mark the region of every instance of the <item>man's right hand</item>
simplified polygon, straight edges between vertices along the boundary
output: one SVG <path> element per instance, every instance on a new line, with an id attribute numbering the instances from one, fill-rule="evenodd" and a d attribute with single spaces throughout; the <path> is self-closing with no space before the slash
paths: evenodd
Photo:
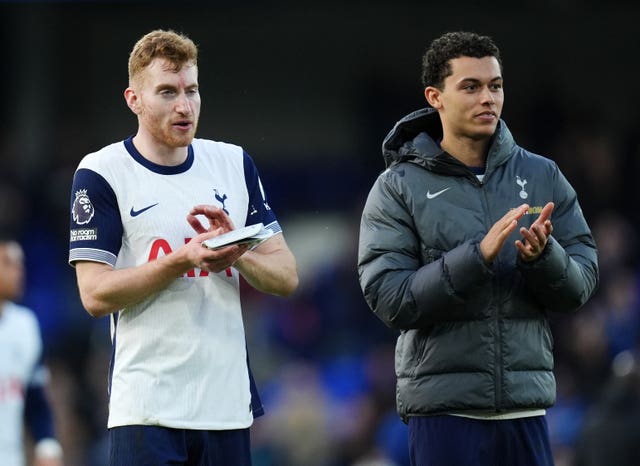
<path id="1" fill-rule="evenodd" d="M 523 204 L 518 207 L 510 210 L 499 220 L 493 225 L 480 243 L 480 251 L 486 263 L 491 263 L 499 253 L 510 234 L 516 229 L 518 221 L 529 209 L 529 204 Z"/>

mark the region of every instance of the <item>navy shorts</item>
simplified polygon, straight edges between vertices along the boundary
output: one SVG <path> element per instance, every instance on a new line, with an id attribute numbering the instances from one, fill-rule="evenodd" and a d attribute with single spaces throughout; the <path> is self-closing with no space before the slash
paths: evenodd
<path id="1" fill-rule="evenodd" d="M 110 448 L 109 466 L 251 466 L 251 462 L 249 429 L 211 431 L 201 430 L 176 429 L 154 426 L 132 425 L 112 428 L 109 430 Z"/>
<path id="2" fill-rule="evenodd" d="M 506 420 L 481 420 L 449 415 L 409 417 L 409 445 L 411 466 L 554 466 L 553 458 L 550 445 L 546 420 L 544 416 L 539 416 Z"/>

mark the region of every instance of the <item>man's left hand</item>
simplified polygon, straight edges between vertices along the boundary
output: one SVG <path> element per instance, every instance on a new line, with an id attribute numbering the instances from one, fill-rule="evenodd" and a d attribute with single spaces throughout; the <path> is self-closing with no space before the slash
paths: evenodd
<path id="1" fill-rule="evenodd" d="M 526 262 L 530 262 L 538 259 L 545 249 L 549 237 L 553 231 L 553 226 L 550 217 L 554 207 L 554 202 L 549 202 L 543 208 L 539 216 L 529 229 L 523 227 L 519 230 L 523 238 L 522 240 L 516 240 L 515 245 L 519 252 L 521 259 Z"/>

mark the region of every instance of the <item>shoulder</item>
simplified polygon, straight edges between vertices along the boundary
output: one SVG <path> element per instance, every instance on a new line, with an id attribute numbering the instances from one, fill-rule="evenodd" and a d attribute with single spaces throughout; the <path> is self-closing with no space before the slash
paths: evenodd
<path id="1" fill-rule="evenodd" d="M 528 179 L 529 184 L 537 182 L 538 185 L 543 185 L 554 191 L 555 195 L 562 196 L 574 196 L 575 192 L 573 187 L 567 179 L 556 162 L 547 157 L 527 150 L 519 147 L 513 160 L 510 170 L 511 175 L 515 178 L 520 177 L 523 179 Z"/>
<path id="2" fill-rule="evenodd" d="M 32 371 L 34 366 L 41 354 L 42 348 L 42 339 L 39 324 L 36 315 L 29 308 L 10 302 L 6 302 L 4 306 L 2 316 L 0 316 L 3 338 L 7 338 L 8 343 L 20 351 L 20 357 L 14 361 L 16 365 L 16 370 L 21 371 L 27 371 L 24 375 Z"/>
<path id="3" fill-rule="evenodd" d="M 367 200 L 365 210 L 371 209 L 377 210 L 383 205 L 400 203 L 405 204 L 410 202 L 420 186 L 424 186 L 427 182 L 424 176 L 430 176 L 428 171 L 412 163 L 400 162 L 389 167 L 379 174 L 370 191 Z"/>
<path id="4" fill-rule="evenodd" d="M 251 158 L 244 150 L 241 146 L 229 143 L 204 139 L 194 139 L 192 145 L 196 164 L 202 166 L 202 168 L 217 171 L 227 172 L 231 174 L 245 173 L 243 174 L 256 172 L 255 164 Z"/>
<path id="5" fill-rule="evenodd" d="M 123 141 L 120 141 L 106 146 L 97 151 L 85 155 L 79 164 L 78 169 L 86 168 L 98 172 L 102 172 L 107 167 L 119 166 L 112 161 L 116 158 L 130 158 Z"/>
<path id="6" fill-rule="evenodd" d="M 243 151 L 242 147 L 234 144 L 206 139 L 195 138 L 192 142 L 192 146 L 196 154 L 202 154 L 208 156 L 213 156 L 242 157 Z"/>
<path id="7" fill-rule="evenodd" d="M 6 302 L 3 310 L 3 314 L 2 318 L 6 318 L 9 325 L 17 332 L 33 331 L 38 329 L 38 322 L 36 317 L 32 310 L 24 306 L 16 304 L 12 302 Z"/>
<path id="8" fill-rule="evenodd" d="M 397 188 L 404 186 L 414 187 L 416 184 L 423 185 L 429 178 L 433 177 L 433 173 L 418 164 L 411 162 L 400 162 L 393 165 L 383 171 L 378 177 L 376 183 L 388 186 L 394 186 Z"/>
<path id="9" fill-rule="evenodd" d="M 512 159 L 516 164 L 525 165 L 534 169 L 545 171 L 554 172 L 558 170 L 558 166 L 554 161 L 547 157 L 523 148 L 517 145 L 515 154 Z"/>

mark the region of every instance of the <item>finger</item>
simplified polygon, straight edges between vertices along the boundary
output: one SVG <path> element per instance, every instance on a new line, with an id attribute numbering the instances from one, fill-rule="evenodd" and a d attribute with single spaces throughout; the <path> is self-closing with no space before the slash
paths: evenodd
<path id="1" fill-rule="evenodd" d="M 197 205 L 193 207 L 189 213 L 192 215 L 207 215 L 207 212 L 213 212 L 217 210 L 223 211 L 220 209 L 214 206 L 202 204 L 201 205 Z"/>
<path id="2" fill-rule="evenodd" d="M 523 204 L 517 208 L 513 209 L 509 212 L 502 218 L 505 222 L 502 226 L 502 230 L 500 235 L 504 241 L 517 227 L 518 221 L 523 217 L 529 208 L 527 204 Z"/>
<path id="3" fill-rule="evenodd" d="M 552 202 L 548 202 L 543 208 L 538 217 L 534 223 L 543 224 L 548 220 L 549 220 L 552 212 L 553 212 L 554 208 L 554 203 Z"/>
<path id="4" fill-rule="evenodd" d="M 221 228 L 212 228 L 201 233 L 200 233 L 189 241 L 189 243 L 200 244 L 205 249 L 203 242 L 207 240 L 216 237 L 226 232 Z M 212 249 L 211 251 L 217 251 Z"/>
<path id="5" fill-rule="evenodd" d="M 499 222 L 494 226 L 499 226 L 500 230 L 499 236 L 505 238 L 513 232 L 517 226 L 518 220 L 526 213 L 529 208 L 527 204 L 524 204 L 507 212 Z"/>
<path id="6" fill-rule="evenodd" d="M 514 219 L 502 229 L 498 235 L 501 241 L 504 241 L 517 227 L 517 220 Z"/>
<path id="7" fill-rule="evenodd" d="M 221 209 L 217 207 L 209 205 L 195 205 L 188 214 L 194 217 L 197 215 L 202 215 L 206 217 L 209 223 L 209 229 L 222 228 L 226 231 L 230 231 L 234 229 L 233 223 L 228 215 Z"/>
<path id="8" fill-rule="evenodd" d="M 491 262 L 503 247 L 508 237 L 514 232 L 518 225 L 518 221 L 527 211 L 529 207 L 526 203 L 512 209 L 505 213 L 502 218 L 497 221 L 490 229 L 480 243 L 480 251 L 486 262 Z"/>
<path id="9" fill-rule="evenodd" d="M 519 221 L 527 212 L 529 208 L 529 204 L 523 204 L 512 210 L 506 214 L 513 220 Z"/>
<path id="10" fill-rule="evenodd" d="M 248 250 L 250 246 L 246 244 L 241 245 L 233 245 L 211 251 L 202 261 L 202 266 L 207 270 L 217 273 L 231 266 Z"/>
<path id="11" fill-rule="evenodd" d="M 197 205 L 190 210 L 189 214 L 194 216 L 198 215 L 202 215 L 206 217 L 210 220 L 215 219 L 222 219 L 225 215 L 223 210 L 219 208 L 213 206 L 207 205 Z"/>
<path id="12" fill-rule="evenodd" d="M 197 218 L 193 215 L 189 214 L 186 218 L 191 227 L 194 229 L 197 234 L 201 234 L 207 232 L 207 231 L 201 223 L 198 218 Z"/>
<path id="13" fill-rule="evenodd" d="M 519 231 L 524 240 L 524 244 L 532 244 L 539 243 L 539 240 L 537 236 L 534 232 L 533 229 L 533 225 L 531 229 L 524 228 L 526 227 L 521 227 Z"/>
<path id="14" fill-rule="evenodd" d="M 545 244 L 547 240 L 547 238 L 546 227 L 543 225 L 535 224 L 531 227 L 530 231 L 536 239 L 539 244 Z"/>
<path id="15" fill-rule="evenodd" d="M 535 250 L 530 244 L 526 244 L 519 240 L 515 240 L 515 245 L 520 255 L 521 259 L 528 262 L 536 259 L 540 255 L 540 251 Z"/>
<path id="16" fill-rule="evenodd" d="M 238 259 L 240 259 L 250 247 L 250 246 L 245 244 L 243 245 L 239 245 L 233 255 L 229 257 L 230 264 L 228 265 L 233 266 Z"/>
<path id="17" fill-rule="evenodd" d="M 520 254 L 523 258 L 529 256 L 530 252 L 530 248 L 526 245 L 520 240 L 515 240 L 515 245 Z"/>
<path id="18" fill-rule="evenodd" d="M 223 209 L 213 206 L 205 205 L 207 206 L 203 206 L 202 212 L 210 221 L 213 225 L 224 228 L 229 231 L 234 229 L 234 225 L 229 216 L 225 213 Z"/>

